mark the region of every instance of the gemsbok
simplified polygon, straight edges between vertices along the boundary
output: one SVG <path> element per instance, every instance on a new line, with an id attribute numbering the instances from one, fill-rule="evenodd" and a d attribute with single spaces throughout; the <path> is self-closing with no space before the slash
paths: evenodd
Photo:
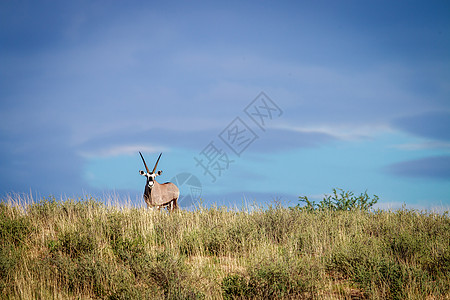
<path id="1" fill-rule="evenodd" d="M 140 151 L 139 153 L 146 169 L 146 172 L 140 170 L 139 173 L 147 178 L 146 185 L 144 191 L 144 199 L 146 203 L 148 208 L 152 208 L 156 207 L 158 209 L 166 207 L 169 211 L 173 211 L 174 209 L 178 209 L 177 201 L 179 197 L 179 191 L 178 187 L 174 184 L 170 182 L 159 184 L 155 179 L 155 177 L 161 175 L 162 171 L 160 170 L 155 173 L 158 163 L 162 154 L 160 154 L 151 173 L 148 168 L 143 156 Z"/>

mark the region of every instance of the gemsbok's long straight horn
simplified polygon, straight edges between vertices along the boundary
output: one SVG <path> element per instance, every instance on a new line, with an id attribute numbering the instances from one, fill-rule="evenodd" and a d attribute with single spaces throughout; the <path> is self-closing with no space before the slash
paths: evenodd
<path id="1" fill-rule="evenodd" d="M 147 172 L 148 174 L 149 172 L 149 170 L 144 159 L 143 155 L 142 155 L 140 151 L 139 153 L 142 159 Z"/>
<path id="2" fill-rule="evenodd" d="M 156 163 L 152 172 L 153 174 L 155 172 L 158 164 L 161 156 L 162 154 L 161 152 L 158 158 Z"/>

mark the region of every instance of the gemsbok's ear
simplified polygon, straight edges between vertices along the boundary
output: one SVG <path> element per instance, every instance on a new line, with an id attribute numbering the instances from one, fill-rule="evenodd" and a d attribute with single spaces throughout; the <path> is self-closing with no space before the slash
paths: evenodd
<path id="1" fill-rule="evenodd" d="M 160 170 L 155 174 L 158 176 L 162 174 L 162 170 Z"/>
<path id="2" fill-rule="evenodd" d="M 139 171 L 140 175 L 145 176 L 146 173 L 143 171 L 141 170 Z"/>

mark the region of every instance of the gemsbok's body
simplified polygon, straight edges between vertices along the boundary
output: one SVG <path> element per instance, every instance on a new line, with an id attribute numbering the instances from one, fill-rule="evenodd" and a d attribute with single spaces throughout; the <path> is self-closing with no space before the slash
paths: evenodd
<path id="1" fill-rule="evenodd" d="M 144 191 L 144 199 L 146 203 L 148 208 L 153 208 L 155 207 L 159 209 L 162 207 L 167 207 L 168 210 L 171 211 L 178 208 L 177 202 L 179 195 L 179 190 L 177 186 L 173 183 L 169 182 L 163 184 L 159 184 L 155 179 L 155 177 L 161 175 L 162 171 L 161 170 L 155 173 L 159 160 L 162 154 L 160 154 L 152 172 L 150 172 L 143 157 L 141 153 L 139 152 L 147 172 L 139 171 L 141 175 L 146 177 L 147 179 L 146 185 Z"/>

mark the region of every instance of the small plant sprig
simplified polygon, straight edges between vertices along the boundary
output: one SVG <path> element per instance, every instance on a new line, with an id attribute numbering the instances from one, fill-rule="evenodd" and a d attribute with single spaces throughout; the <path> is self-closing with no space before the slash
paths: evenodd
<path id="1" fill-rule="evenodd" d="M 333 188 L 333 195 L 324 195 L 323 200 L 318 203 L 314 201 L 310 201 L 307 196 L 299 196 L 299 202 L 307 204 L 303 206 L 297 204 L 296 208 L 307 211 L 351 211 L 358 210 L 367 211 L 371 208 L 378 202 L 379 198 L 377 195 L 373 195 L 372 200 L 366 191 L 359 196 L 355 196 L 353 192 L 340 189 Z"/>

